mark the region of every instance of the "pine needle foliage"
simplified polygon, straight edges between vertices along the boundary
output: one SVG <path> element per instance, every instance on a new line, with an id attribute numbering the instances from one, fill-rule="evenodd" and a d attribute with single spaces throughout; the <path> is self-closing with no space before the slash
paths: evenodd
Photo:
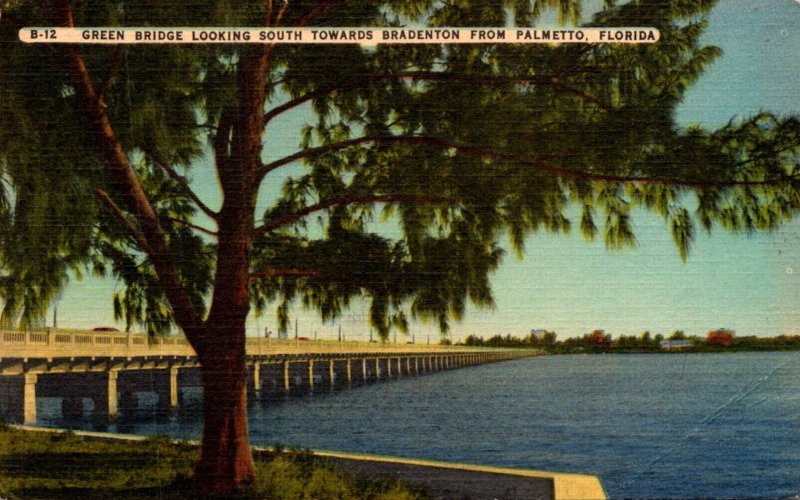
<path id="1" fill-rule="evenodd" d="M 654 0 L 608 1 L 591 17 L 579 0 L 493 1 L 291 1 L 279 21 L 286 28 L 311 22 L 315 26 L 536 26 L 546 11 L 554 11 L 561 22 L 589 26 L 651 26 L 661 30 L 662 40 L 654 45 L 349 45 L 272 47 L 263 85 L 267 99 L 263 117 L 270 127 L 285 127 L 288 112 L 303 113 L 305 124 L 295 132 L 296 154 L 266 161 L 276 144 L 269 127 L 262 133 L 257 182 L 280 195 L 261 200 L 250 231 L 250 302 L 258 313 L 277 305 L 279 323 L 285 328 L 296 305 L 317 310 L 324 321 L 336 319 L 356 297 L 368 299 L 370 323 L 385 338 L 392 327 L 406 331 L 412 319 L 434 321 L 444 330 L 465 313 L 468 302 L 487 308 L 494 304 L 489 278 L 504 258 L 499 243 L 506 235 L 520 256 L 531 232 L 569 233 L 575 227 L 589 240 L 600 235 L 612 250 L 636 245 L 632 213 L 640 207 L 662 215 L 684 261 L 700 228 L 748 232 L 773 229 L 793 216 L 799 207 L 798 162 L 800 120 L 764 113 L 712 130 L 678 127 L 673 116 L 686 91 L 722 53 L 699 43 L 715 1 Z M 109 177 L 81 112 L 80 96 L 56 60 L 68 48 L 15 43 L 18 27 L 51 24 L 50 2 L 4 2 L 0 49 L 0 291 L 4 325 L 31 325 L 70 279 L 87 272 L 114 276 L 121 286 L 113 298 L 115 317 L 156 335 L 175 326 L 173 311 L 147 248 L 134 236 L 140 216 L 122 202 L 122 188 Z M 157 215 L 181 283 L 198 318 L 206 316 L 218 263 L 216 229 L 189 188 L 193 171 L 220 167 L 220 158 L 231 153 L 225 114 L 236 107 L 237 80 L 252 46 L 160 46 L 80 47 L 117 137 Z M 273 2 L 126 2 L 94 0 L 72 6 L 77 26 L 258 26 Z M 118 214 L 96 196 L 98 190 L 117 202 Z"/>

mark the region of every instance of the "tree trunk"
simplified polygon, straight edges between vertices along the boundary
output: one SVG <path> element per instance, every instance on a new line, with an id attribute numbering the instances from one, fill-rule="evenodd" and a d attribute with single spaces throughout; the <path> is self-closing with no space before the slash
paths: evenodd
<path id="1" fill-rule="evenodd" d="M 211 495 L 229 495 L 254 480 L 254 466 L 249 441 L 247 419 L 247 393 L 246 389 L 247 373 L 243 341 L 241 346 L 230 348 L 223 346 L 215 346 L 214 352 L 200 359 L 203 391 L 204 424 L 202 436 L 201 457 L 195 471 L 194 479 L 196 492 L 203 497 Z"/>
<path id="2" fill-rule="evenodd" d="M 214 141 L 216 166 L 224 201 L 218 214 L 217 255 L 213 296 L 204 329 L 200 333 L 198 343 L 204 395 L 204 423 L 200 461 L 195 471 L 196 491 L 201 495 L 229 495 L 254 480 L 254 466 L 248 437 L 246 401 L 246 319 L 249 311 L 250 247 L 252 243 L 262 136 L 265 124 L 263 114 L 265 99 L 266 52 L 262 51 L 241 54 L 237 74 L 238 105 L 224 110 L 219 119 L 218 130 Z"/>
<path id="3" fill-rule="evenodd" d="M 220 169 L 220 176 L 226 189 L 224 202 L 219 215 L 219 225 L 216 274 L 211 306 L 204 327 L 192 335 L 200 363 L 203 390 L 204 422 L 200 460 L 195 471 L 195 483 L 197 494 L 204 496 L 214 495 L 227 496 L 254 480 L 254 466 L 248 437 L 247 414 L 246 320 L 249 310 L 249 296 L 248 292 L 250 231 L 253 226 L 254 196 L 235 167 L 228 165 Z"/>

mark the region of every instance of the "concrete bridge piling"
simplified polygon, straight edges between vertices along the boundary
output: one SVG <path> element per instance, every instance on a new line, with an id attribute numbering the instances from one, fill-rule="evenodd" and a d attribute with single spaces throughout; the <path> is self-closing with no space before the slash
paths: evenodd
<path id="1" fill-rule="evenodd" d="M 0 415 L 9 421 L 28 424 L 36 422 L 36 397 L 62 397 L 61 407 L 64 418 L 83 418 L 85 399 L 91 400 L 93 419 L 106 420 L 138 410 L 142 398 L 154 400 L 155 410 L 160 413 L 174 412 L 183 406 L 182 390 L 200 386 L 199 364 L 188 342 L 181 338 L 148 339 L 145 335 L 104 332 L 50 330 L 46 332 L 0 332 Z M 536 351 L 409 344 L 384 344 L 368 342 L 302 341 L 263 339 L 247 339 L 248 392 L 253 400 L 303 393 L 326 391 L 352 386 L 535 355 Z"/>

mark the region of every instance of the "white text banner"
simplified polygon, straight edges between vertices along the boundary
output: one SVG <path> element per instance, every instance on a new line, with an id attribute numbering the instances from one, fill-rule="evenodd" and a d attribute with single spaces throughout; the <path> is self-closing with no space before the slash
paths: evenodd
<path id="1" fill-rule="evenodd" d="M 654 43 L 660 39 L 659 30 L 652 28 L 576 28 L 572 29 L 552 28 L 351 28 L 162 28 L 137 27 L 117 28 L 101 27 L 69 28 L 47 27 L 29 27 L 19 30 L 19 40 L 28 43 L 106 44 L 240 44 L 244 43 L 265 44 L 354 44 L 368 45 L 389 44 L 471 44 L 494 43 L 523 44 L 548 43 Z"/>

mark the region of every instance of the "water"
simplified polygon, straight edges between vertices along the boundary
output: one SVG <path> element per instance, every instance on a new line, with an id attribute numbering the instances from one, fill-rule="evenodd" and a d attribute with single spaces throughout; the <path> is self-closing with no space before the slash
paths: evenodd
<path id="1" fill-rule="evenodd" d="M 251 439 L 254 444 L 278 444 L 560 471 L 598 474 L 610 498 L 787 498 L 800 492 L 800 353 L 745 353 L 731 354 L 613 355 L 551 356 L 474 367 L 415 378 L 407 378 L 354 389 L 253 404 L 250 410 Z M 139 419 L 134 423 L 114 423 L 108 430 L 149 434 L 159 432 L 178 437 L 197 437 L 201 426 L 198 413 L 178 417 Z M 64 425 L 53 405 L 40 401 L 41 425 Z"/>

